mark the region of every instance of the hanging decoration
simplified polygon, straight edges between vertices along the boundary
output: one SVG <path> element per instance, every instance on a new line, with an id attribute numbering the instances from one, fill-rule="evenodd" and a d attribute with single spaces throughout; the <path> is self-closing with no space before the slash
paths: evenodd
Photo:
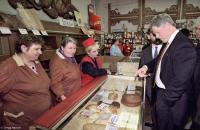
<path id="1" fill-rule="evenodd" d="M 89 23 L 92 29 L 99 30 L 101 30 L 101 17 L 97 15 L 96 14 L 94 10 L 94 5 L 90 4 L 88 6 Z"/>
<path id="2" fill-rule="evenodd" d="M 42 9 L 47 15 L 54 19 L 55 19 L 59 17 L 63 17 L 65 19 L 75 19 L 74 11 L 78 11 L 78 10 L 72 3 L 71 5 L 71 0 L 8 0 L 9 4 L 14 8 L 16 9 L 17 7 L 17 3 L 23 4 L 22 5 L 25 9 L 29 9 L 34 8 L 38 10 Z"/>

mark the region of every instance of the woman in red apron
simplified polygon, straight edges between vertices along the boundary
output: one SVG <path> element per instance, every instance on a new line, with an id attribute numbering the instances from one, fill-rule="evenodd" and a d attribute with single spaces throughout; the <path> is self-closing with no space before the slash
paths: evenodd
<path id="1" fill-rule="evenodd" d="M 81 74 L 81 81 L 82 85 L 85 85 L 94 79 L 95 77 L 105 75 L 107 74 L 107 72 L 106 70 L 102 68 L 102 61 L 99 56 L 98 58 L 98 53 L 99 45 L 96 43 L 95 43 L 93 38 L 89 38 L 83 42 L 83 46 L 85 47 L 87 55 L 83 57 L 83 58 L 80 63 L 81 71 L 82 71 Z"/>

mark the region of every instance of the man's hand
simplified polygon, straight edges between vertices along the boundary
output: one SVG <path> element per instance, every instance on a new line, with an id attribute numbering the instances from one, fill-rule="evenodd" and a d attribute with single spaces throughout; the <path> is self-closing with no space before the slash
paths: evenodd
<path id="1" fill-rule="evenodd" d="M 149 75 L 146 74 L 148 69 L 146 65 L 144 65 L 144 66 L 137 70 L 136 75 L 136 76 L 143 77 L 147 77 Z"/>

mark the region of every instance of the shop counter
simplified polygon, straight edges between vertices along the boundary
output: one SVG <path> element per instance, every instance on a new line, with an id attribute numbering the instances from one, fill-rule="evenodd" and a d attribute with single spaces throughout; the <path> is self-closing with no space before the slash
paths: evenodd
<path id="1" fill-rule="evenodd" d="M 61 129 L 66 130 L 137 130 L 141 129 L 142 121 L 141 123 L 142 118 L 141 111 L 142 107 L 141 106 L 141 101 L 138 105 L 132 106 L 128 106 L 122 102 L 122 98 L 123 94 L 127 91 L 127 87 L 130 86 L 136 86 L 136 90 L 135 93 L 138 93 L 142 98 L 142 83 L 139 81 L 135 81 L 134 77 L 120 76 L 108 76 L 108 78 L 105 83 L 101 86 L 100 90 L 85 104 L 84 105 L 73 117 L 61 127 Z"/>
<path id="2" fill-rule="evenodd" d="M 67 130 L 140 130 L 142 129 L 144 102 L 144 96 L 143 81 L 136 78 L 134 75 L 138 65 L 134 63 L 117 63 L 118 72 L 114 75 L 103 76 L 96 78 L 91 82 L 85 86 L 82 87 L 77 93 L 73 95 L 69 98 L 58 104 L 54 107 L 45 113 L 38 119 L 35 122 L 34 126 L 38 129 L 51 129 L 58 130 L 56 129 Z"/>
<path id="3" fill-rule="evenodd" d="M 87 99 L 99 89 L 103 83 L 107 80 L 107 76 L 102 76 L 97 78 L 96 78 L 88 84 L 85 86 L 84 86 L 78 91 L 70 97 L 65 100 L 49 110 L 49 111 L 46 112 L 33 123 L 36 124 L 32 127 L 36 127 L 38 129 L 57 129 L 60 125 L 61 124 L 71 116 L 71 114 L 75 112 Z"/>

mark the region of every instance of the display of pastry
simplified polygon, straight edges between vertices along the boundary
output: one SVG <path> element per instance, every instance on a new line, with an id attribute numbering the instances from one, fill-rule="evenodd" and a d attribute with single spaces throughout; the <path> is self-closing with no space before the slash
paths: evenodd
<path id="1" fill-rule="evenodd" d="M 118 114 L 118 110 L 120 107 L 120 103 L 115 101 L 113 102 L 112 103 L 109 107 L 109 109 L 112 114 L 116 114 L 117 115 Z"/>
<path id="2" fill-rule="evenodd" d="M 98 109 L 96 104 L 89 104 L 88 107 L 87 105 L 85 109 L 90 110 L 94 112 L 100 112 L 100 110 Z"/>
<path id="3" fill-rule="evenodd" d="M 108 99 L 111 100 L 116 100 L 118 98 L 118 94 L 114 92 L 110 93 L 109 92 Z"/>

